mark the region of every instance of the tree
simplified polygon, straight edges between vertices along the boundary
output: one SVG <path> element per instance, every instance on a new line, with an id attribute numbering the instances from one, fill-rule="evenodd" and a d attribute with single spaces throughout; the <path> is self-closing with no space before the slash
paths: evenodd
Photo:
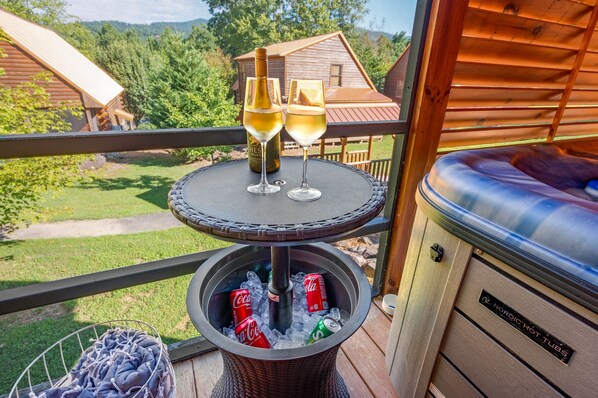
<path id="1" fill-rule="evenodd" d="M 66 12 L 67 1 L 63 0 L 0 0 L 0 7 L 23 18 L 47 27 L 54 28 L 59 25 L 63 25 L 70 15 Z"/>
<path id="2" fill-rule="evenodd" d="M 196 50 L 180 36 L 167 29 L 160 39 L 159 44 L 163 59 L 161 67 L 151 76 L 149 100 L 146 105 L 145 114 L 153 125 L 159 128 L 190 127 L 216 127 L 236 125 L 239 109 L 228 95 L 230 90 L 228 84 L 217 69 L 208 65 L 200 52 Z M 190 160 L 211 156 L 216 150 L 230 152 L 230 147 L 213 147 L 209 148 L 194 148 L 178 151 Z"/>
<path id="3" fill-rule="evenodd" d="M 121 33 L 109 24 L 105 24 L 98 35 L 97 40 L 96 62 L 125 87 L 125 93 L 124 98 L 127 109 L 134 114 L 137 121 L 141 119 L 149 97 L 150 74 L 158 68 L 161 61 L 159 55 L 154 52 L 144 43 L 140 39 L 135 31 Z"/>
<path id="4" fill-rule="evenodd" d="M 53 30 L 88 57 L 94 60 L 95 48 L 95 41 L 92 33 L 78 21 L 68 22 L 74 19 L 67 11 L 67 1 L 63 0 L 0 0 L 0 7 L 20 17 L 25 19 L 47 27 Z"/>
<path id="5" fill-rule="evenodd" d="M 212 17 L 207 25 L 218 39 L 219 46 L 229 55 L 236 56 L 252 50 L 257 47 L 282 41 L 286 41 L 341 30 L 351 38 L 357 30 L 357 24 L 367 12 L 365 5 L 368 0 L 276 0 L 272 1 L 262 0 L 206 0 Z"/>
<path id="6" fill-rule="evenodd" d="M 386 36 L 382 35 L 375 39 L 367 31 L 362 31 L 360 34 L 349 39 L 351 45 L 356 55 L 372 81 L 379 91 L 383 91 L 384 85 L 384 79 L 389 69 L 406 47 L 409 42 L 405 36 L 405 32 L 396 34 L 389 40 Z"/>
<path id="7" fill-rule="evenodd" d="M 5 160 L 0 161 L 0 230 L 13 231 L 17 223 L 24 220 L 24 211 L 29 210 L 37 211 L 42 193 L 52 190 L 57 190 L 70 185 L 80 177 L 79 166 L 84 157 L 80 156 L 64 156 L 60 157 L 51 157 Z M 0 135 L 11 134 L 43 133 L 51 131 L 63 131 L 70 130 L 70 124 L 63 118 L 68 114 L 81 117 L 83 108 L 74 104 L 51 104 L 49 95 L 42 86 L 52 78 L 48 73 L 42 73 L 33 77 L 32 81 L 26 81 L 13 88 L 0 84 Z M 5 73 L 0 69 L 0 75 Z"/>

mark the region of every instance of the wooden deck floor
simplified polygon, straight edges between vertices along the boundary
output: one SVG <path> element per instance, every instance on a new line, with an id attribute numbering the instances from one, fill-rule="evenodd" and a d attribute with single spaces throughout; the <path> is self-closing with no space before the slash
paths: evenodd
<path id="1" fill-rule="evenodd" d="M 375 299 L 372 303 L 368 317 L 360 329 L 342 345 L 337 358 L 337 368 L 343 377 L 352 397 L 398 397 L 387 374 L 384 355 L 385 348 L 390 328 L 390 319 L 382 311 L 379 299 Z M 177 398 L 200 398 L 209 397 L 212 389 L 222 373 L 222 361 L 219 351 L 214 351 L 174 365 L 177 384 Z"/>

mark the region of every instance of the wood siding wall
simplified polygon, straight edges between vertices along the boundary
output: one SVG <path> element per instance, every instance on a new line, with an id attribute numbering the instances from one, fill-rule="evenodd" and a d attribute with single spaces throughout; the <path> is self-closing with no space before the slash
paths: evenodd
<path id="1" fill-rule="evenodd" d="M 342 65 L 342 76 L 341 87 L 364 88 L 370 87 L 367 81 L 351 56 L 348 49 L 344 45 L 339 36 L 335 36 L 314 45 L 290 54 L 286 58 L 286 74 L 285 91 L 286 93 L 290 84 L 290 79 L 310 79 L 323 80 L 325 87 L 329 87 L 330 81 L 330 65 L 334 64 L 338 64 Z"/>
<path id="2" fill-rule="evenodd" d="M 384 94 L 392 99 L 399 105 L 401 104 L 402 94 L 406 76 L 407 63 L 409 56 L 410 49 L 408 48 L 401 56 L 401 57 L 393 66 L 386 76 L 384 87 Z"/>
<path id="3" fill-rule="evenodd" d="M 596 17 L 593 13 L 595 0 L 578 1 L 570 0 L 555 2 L 548 0 L 516 0 L 507 4 L 501 0 L 470 0 L 467 12 L 439 148 L 484 144 L 507 143 L 524 140 L 550 141 L 554 132 L 561 139 L 598 133 L 598 36 L 595 32 Z"/>
<path id="4" fill-rule="evenodd" d="M 255 77 L 255 62 L 254 58 L 249 60 L 244 60 L 238 61 L 238 69 L 239 89 L 236 96 L 237 103 L 243 103 L 245 97 L 246 81 L 246 77 Z M 284 88 L 284 64 L 285 66 L 284 58 L 280 57 L 272 58 L 268 59 L 268 77 L 280 79 L 281 89 L 281 95 L 286 97 L 286 92 Z"/>
<path id="5" fill-rule="evenodd" d="M 5 57 L 0 58 L 0 68 L 4 69 L 5 75 L 0 78 L 0 83 L 12 87 L 16 86 L 23 82 L 32 80 L 32 76 L 44 71 L 52 73 L 50 70 L 41 64 L 19 47 L 0 40 L 0 48 L 4 53 Z M 61 102 L 73 101 L 79 104 L 83 103 L 81 93 L 61 78 L 53 74 L 52 81 L 41 85 L 50 93 L 50 99 L 52 104 L 57 104 Z"/>

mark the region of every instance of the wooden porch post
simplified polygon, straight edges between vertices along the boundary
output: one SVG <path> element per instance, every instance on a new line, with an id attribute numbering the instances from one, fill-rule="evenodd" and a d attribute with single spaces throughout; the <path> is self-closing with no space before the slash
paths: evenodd
<path id="1" fill-rule="evenodd" d="M 323 137 L 320 141 L 320 158 L 322 158 L 323 160 L 325 153 L 325 140 Z"/>
<path id="2" fill-rule="evenodd" d="M 383 287 L 383 293 L 396 293 L 399 287 L 416 208 L 415 195 L 418 184 L 430 169 L 435 160 L 459 49 L 468 2 L 467 0 L 433 0 L 428 29 L 428 33 L 423 55 L 419 80 L 407 145 L 404 168 L 400 186 L 398 201 L 392 227 L 388 261 Z"/>
<path id="3" fill-rule="evenodd" d="M 345 163 L 346 159 L 347 145 L 347 141 L 348 141 L 346 137 L 343 137 L 339 140 L 341 140 L 341 150 L 340 161 L 341 163 Z"/>

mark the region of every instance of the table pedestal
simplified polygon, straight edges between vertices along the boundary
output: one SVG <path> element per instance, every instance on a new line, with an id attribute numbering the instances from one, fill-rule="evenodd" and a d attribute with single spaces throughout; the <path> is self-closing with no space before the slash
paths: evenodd
<path id="1" fill-rule="evenodd" d="M 270 329 L 276 329 L 283 333 L 290 327 L 293 319 L 292 309 L 293 303 L 293 284 L 290 280 L 290 247 L 286 246 L 271 248 L 272 270 L 272 278 L 268 286 L 269 310 L 269 325 Z"/>

